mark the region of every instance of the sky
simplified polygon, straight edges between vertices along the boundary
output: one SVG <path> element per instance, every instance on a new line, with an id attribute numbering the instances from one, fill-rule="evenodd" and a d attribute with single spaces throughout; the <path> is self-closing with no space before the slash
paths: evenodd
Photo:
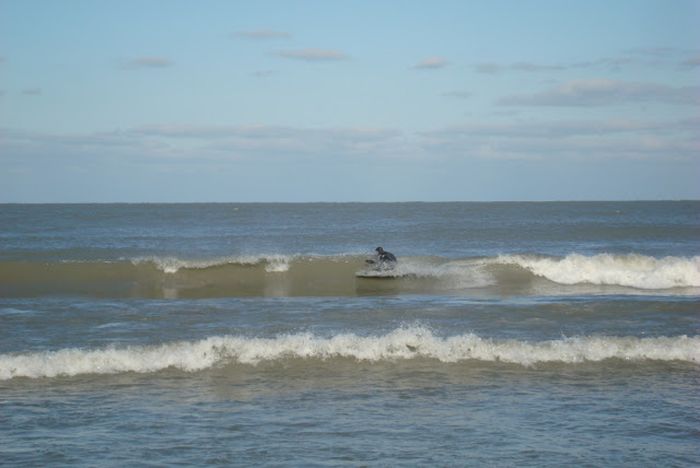
<path id="1" fill-rule="evenodd" d="M 0 0 L 0 202 L 244 202 L 641 200 L 700 199 L 700 0 L 476 1 L 362 1 Z"/>

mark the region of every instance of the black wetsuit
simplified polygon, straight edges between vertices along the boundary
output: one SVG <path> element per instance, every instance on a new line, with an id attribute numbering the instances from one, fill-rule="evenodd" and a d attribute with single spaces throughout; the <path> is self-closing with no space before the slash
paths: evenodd
<path id="1" fill-rule="evenodd" d="M 395 255 L 389 252 L 386 251 L 382 251 L 378 254 L 379 262 L 384 263 L 396 263 L 397 261 Z"/>
<path id="2" fill-rule="evenodd" d="M 376 264 L 379 269 L 393 269 L 397 262 L 395 255 L 389 252 L 385 251 L 380 246 L 376 249 L 377 255 L 376 260 L 368 260 L 368 263 L 372 263 Z"/>

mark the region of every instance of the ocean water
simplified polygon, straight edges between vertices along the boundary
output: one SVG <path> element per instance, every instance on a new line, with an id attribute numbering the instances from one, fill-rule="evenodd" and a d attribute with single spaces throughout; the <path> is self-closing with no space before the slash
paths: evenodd
<path id="1" fill-rule="evenodd" d="M 0 465 L 159 466 L 179 465 L 419 466 L 559 466 L 572 463 L 599 466 L 699 466 L 700 453 L 700 202 L 592 202 L 588 203 L 511 203 L 0 205 Z M 364 262 L 380 244 L 400 259 L 394 270 L 374 272 Z"/>

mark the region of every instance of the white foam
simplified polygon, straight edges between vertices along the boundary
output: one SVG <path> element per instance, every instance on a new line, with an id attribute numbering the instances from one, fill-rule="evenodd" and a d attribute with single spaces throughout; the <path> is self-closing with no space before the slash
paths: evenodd
<path id="1" fill-rule="evenodd" d="M 442 289 L 457 289 L 486 287 L 494 284 L 496 279 L 484 269 L 485 263 L 479 260 L 459 260 L 439 263 L 421 258 L 406 258 L 399 261 L 393 269 L 375 269 L 369 268 L 359 271 L 358 275 L 366 277 L 429 278 L 440 279 L 438 287 Z"/>
<path id="2" fill-rule="evenodd" d="M 150 263 L 154 264 L 157 268 L 165 273 L 172 274 L 176 273 L 181 269 L 204 269 L 212 267 L 227 265 L 244 265 L 251 266 L 263 263 L 267 264 L 265 268 L 267 272 L 283 272 L 289 270 L 289 263 L 293 258 L 293 256 L 279 255 L 246 255 L 242 256 L 228 256 L 199 260 L 186 260 L 175 257 L 140 257 L 129 260 L 135 265 Z"/>
<path id="3" fill-rule="evenodd" d="M 279 255 L 280 256 L 266 257 L 267 264 L 265 270 L 266 272 L 277 273 L 285 272 L 289 270 L 290 266 L 290 257 Z"/>
<path id="4" fill-rule="evenodd" d="M 248 338 L 237 336 L 218 336 L 192 342 L 177 342 L 151 346 L 114 347 L 90 350 L 78 349 L 64 349 L 50 352 L 0 355 L 0 380 L 22 377 L 38 378 L 87 374 L 111 374 L 125 372 L 150 373 L 170 368 L 192 372 L 231 362 L 250 365 L 283 359 L 320 359 L 347 358 L 370 362 L 405 360 L 427 358 L 446 363 L 453 363 L 472 360 L 493 362 L 497 361 L 528 366 L 540 363 L 570 363 L 595 362 L 611 359 L 642 361 L 650 360 L 700 363 L 700 336 L 689 337 L 685 336 L 646 338 L 628 337 L 575 337 L 549 341 L 536 342 L 482 338 L 474 334 L 468 334 L 446 337 L 435 336 L 430 329 L 420 326 L 400 327 L 384 336 L 360 336 L 350 333 L 321 338 L 310 333 L 283 335 L 272 338 Z"/>
<path id="5" fill-rule="evenodd" d="M 600 285 L 614 285 L 645 289 L 663 289 L 689 287 L 700 287 L 700 256 L 689 257 L 673 257 L 657 258 L 635 254 L 621 255 L 602 254 L 591 256 L 571 254 L 559 259 L 514 255 L 500 256 L 493 263 L 518 265 L 537 275 L 557 283 L 570 285 L 584 283 Z"/>

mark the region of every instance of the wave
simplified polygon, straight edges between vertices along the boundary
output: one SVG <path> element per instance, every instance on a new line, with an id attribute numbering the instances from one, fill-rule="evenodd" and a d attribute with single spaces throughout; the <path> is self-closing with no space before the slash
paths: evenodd
<path id="1" fill-rule="evenodd" d="M 688 257 L 666 257 L 658 259 L 653 257 L 636 254 L 617 255 L 603 254 L 588 256 L 577 254 L 572 254 L 561 258 L 530 255 L 504 255 L 488 258 L 458 260 L 435 264 L 423 261 L 407 261 L 390 270 L 363 270 L 360 275 L 368 277 L 387 278 L 411 277 L 422 278 L 458 278 L 471 287 L 493 285 L 497 283 L 497 266 L 513 266 L 555 283 L 563 285 L 587 285 L 617 286 L 648 290 L 657 290 L 700 287 L 700 256 Z M 511 275 L 510 280 L 518 280 Z"/>
<path id="2" fill-rule="evenodd" d="M 377 271 L 370 269 L 361 255 L 280 255 L 230 256 L 207 259 L 182 259 L 175 257 L 144 257 L 106 261 L 40 262 L 0 261 L 0 296 L 25 296 L 52 294 L 83 294 L 99 296 L 173 298 L 248 296 L 342 296 L 413 293 L 428 294 L 462 291 L 472 294 L 503 294 L 542 295 L 604 293 L 625 294 L 652 291 L 668 294 L 700 294 L 700 256 L 656 258 L 637 254 L 618 255 L 602 254 L 589 256 L 571 254 L 564 257 L 552 257 L 533 255 L 506 255 L 491 257 L 452 259 L 441 257 L 402 257 L 395 269 Z"/>
<path id="3" fill-rule="evenodd" d="M 528 366 L 547 363 L 577 364 L 615 359 L 629 361 L 676 361 L 699 364 L 700 360 L 700 337 L 677 336 L 673 337 L 640 338 L 634 337 L 586 336 L 536 342 L 491 339 L 468 334 L 446 337 L 435 336 L 431 330 L 422 326 L 411 326 L 396 329 L 384 335 L 364 336 L 348 333 L 327 337 L 320 337 L 310 333 L 280 335 L 273 338 L 249 338 L 238 336 L 217 336 L 190 342 L 177 342 L 148 346 L 111 347 L 100 349 L 66 349 L 37 353 L 0 355 L 0 381 L 20 377 L 39 378 L 88 374 L 149 373 L 170 369 L 193 372 L 230 364 L 256 365 L 261 363 L 292 359 L 301 360 L 327 360 L 341 358 L 373 363 L 387 361 L 431 359 L 444 363 L 457 363 L 469 361 L 498 362 Z"/>
<path id="4" fill-rule="evenodd" d="M 591 256 L 585 256 L 578 254 L 572 254 L 562 258 L 541 258 L 518 255 L 498 257 L 493 263 L 508 265 L 517 265 L 535 274 L 560 284 L 571 285 L 578 284 L 613 285 L 644 289 L 665 289 L 685 287 L 700 287 L 700 256 L 688 257 L 667 257 L 659 259 L 652 257 L 635 254 L 621 255 L 602 254 Z"/>
<path id="5" fill-rule="evenodd" d="M 183 269 L 205 269 L 213 267 L 219 267 L 227 265 L 252 266 L 264 264 L 266 272 L 283 272 L 289 270 L 289 262 L 296 256 L 278 255 L 248 255 L 246 256 L 233 256 L 221 257 L 205 260 L 186 260 L 175 257 L 139 257 L 131 259 L 121 259 L 127 260 L 136 265 L 151 264 L 164 273 L 174 274 Z"/>

